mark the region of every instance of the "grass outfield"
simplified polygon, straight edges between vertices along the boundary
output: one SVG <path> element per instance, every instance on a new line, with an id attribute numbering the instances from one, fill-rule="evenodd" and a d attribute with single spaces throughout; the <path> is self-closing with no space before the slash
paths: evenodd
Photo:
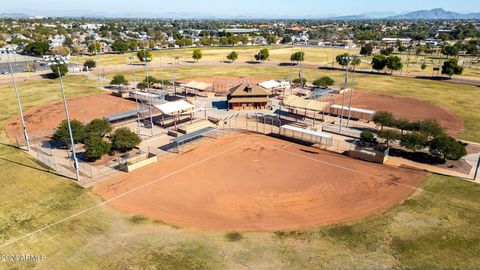
<path id="1" fill-rule="evenodd" d="M 234 232 L 213 232 L 177 227 L 136 216 L 130 217 L 104 206 L 96 208 L 6 247 L 0 248 L 0 254 L 33 254 L 46 255 L 46 261 L 13 263 L 0 262 L 0 269 L 67 269 L 80 265 L 85 269 L 98 269 L 167 268 L 216 269 L 249 267 L 255 269 L 299 269 L 310 268 L 323 269 L 340 268 L 345 269 L 372 268 L 406 268 L 429 269 L 450 268 L 469 269 L 480 268 L 480 259 L 477 255 L 480 251 L 480 186 L 454 178 L 430 175 L 422 186 L 426 191 L 418 191 L 403 203 L 385 212 L 358 222 L 337 225 L 308 230 L 277 232 L 251 232 L 238 234 Z M 71 215 L 99 203 L 100 199 L 87 190 L 80 189 L 69 180 L 50 173 L 18 149 L 2 144 L 0 148 L 0 196 L 2 203 L 0 214 L 0 245 L 8 241 Z M 57 80 L 39 80 L 18 84 L 25 108 L 60 99 Z M 68 76 L 64 82 L 68 97 L 97 93 L 95 81 L 82 76 Z M 3 127 L 7 118 L 18 113 L 12 89 L 4 88 L 0 93 L 0 123 Z M 247 76 L 278 76 L 279 71 L 275 69 L 249 70 L 238 68 L 238 73 Z M 184 71 L 183 76 L 198 76 L 213 73 L 200 68 L 196 70 Z M 3 129 L 0 138 L 5 141 Z M 396 78 L 381 77 L 388 81 Z M 446 91 L 441 88 L 436 91 Z"/>
<path id="2" fill-rule="evenodd" d="M 355 74 L 355 86 L 358 91 L 371 91 L 410 97 L 430 102 L 443 107 L 460 116 L 465 121 L 465 129 L 457 137 L 461 139 L 477 142 L 480 142 L 480 92 L 478 87 L 468 85 L 422 79 L 366 74 Z M 258 66 L 230 66 L 227 64 L 218 67 L 196 65 L 177 67 L 174 72 L 176 79 L 199 77 L 219 77 L 223 76 L 272 78 L 287 78 L 292 75 L 293 77 L 298 76 L 298 68 Z M 304 74 L 307 80 L 311 81 L 322 76 L 328 75 L 334 78 L 337 84 L 343 83 L 344 77 L 344 72 L 313 69 L 305 69 Z M 132 80 L 132 74 L 128 71 L 107 74 L 108 79 L 119 73 L 124 74 L 128 80 Z M 160 72 L 159 68 L 149 69 L 149 75 L 160 78 Z M 171 79 L 171 69 L 164 69 L 164 79 Z M 136 77 L 137 80 L 145 76 L 142 70 L 136 70 Z"/>
<path id="3" fill-rule="evenodd" d="M 226 57 L 231 51 L 237 51 L 239 55 L 237 62 L 243 62 L 254 60 L 254 56 L 262 48 L 269 48 L 270 52 L 270 61 L 277 62 L 289 62 L 292 53 L 300 50 L 300 47 L 280 46 L 257 46 L 253 47 L 204 47 L 200 48 L 202 52 L 203 56 L 200 62 L 205 61 L 218 62 L 227 60 Z M 323 48 L 317 47 L 304 47 L 305 59 L 305 63 L 328 65 L 329 67 L 333 63 L 335 67 L 339 67 L 334 59 L 337 55 L 348 52 L 348 49 Z M 438 66 L 439 56 L 421 56 L 411 55 L 410 58 L 405 54 L 399 54 L 403 61 L 405 69 L 403 72 L 406 72 L 406 65 L 408 57 L 410 62 L 409 67 L 409 73 L 414 72 L 423 72 L 427 75 L 431 75 L 433 64 L 430 59 L 434 59 L 436 65 Z M 179 57 L 181 61 L 193 61 L 192 56 L 192 52 L 194 48 L 152 51 L 153 60 L 152 64 L 157 66 L 160 62 L 160 55 L 162 58 L 162 62 L 166 63 L 171 61 L 171 57 Z M 99 59 L 102 66 L 121 65 L 129 63 L 128 56 L 134 56 L 134 62 L 139 63 L 135 53 L 127 53 L 123 54 L 115 54 L 99 55 Z M 464 68 L 463 76 L 469 76 L 474 77 L 480 75 L 480 63 L 472 66 L 468 64 Z M 362 62 L 357 69 L 372 69 L 370 64 L 372 57 L 364 57 Z M 95 59 L 95 56 L 78 56 L 72 58 L 72 61 L 82 63 L 88 59 Z M 361 49 L 357 48 L 351 50 L 351 54 L 358 54 Z M 425 58 L 427 67 L 425 70 L 420 69 Z"/>
<path id="4" fill-rule="evenodd" d="M 201 61 L 227 61 L 226 57 L 230 52 L 234 51 L 238 52 L 238 61 L 242 62 L 254 60 L 254 56 L 261 48 L 268 48 L 270 52 L 270 60 L 277 62 L 289 62 L 291 54 L 300 50 L 300 47 L 274 46 L 258 46 L 252 47 L 208 47 L 200 48 L 202 52 L 202 57 Z M 349 50 L 341 49 L 323 48 L 305 47 L 305 62 L 310 63 L 331 63 L 336 55 L 346 52 Z M 192 56 L 192 51 L 196 48 L 187 48 L 185 49 L 163 50 L 152 51 L 153 63 L 160 63 L 160 55 L 162 58 L 162 62 L 166 63 L 171 61 L 171 57 L 179 57 L 181 61 L 193 61 Z M 135 53 L 126 53 L 124 54 L 119 54 L 99 55 L 99 60 L 102 65 L 113 65 L 126 64 L 130 62 L 128 56 L 135 56 L 135 63 L 139 63 Z M 72 58 L 72 61 L 82 63 L 87 59 L 95 59 L 95 56 L 80 56 Z M 360 49 L 354 49 L 351 53 L 358 53 Z"/>
<path id="5" fill-rule="evenodd" d="M 0 250 L 1 254 L 40 254 L 46 256 L 46 261 L 35 263 L 10 263 L 0 262 L 0 268 L 32 269 L 68 269 L 75 265 L 82 265 L 82 269 L 141 269 L 158 267 L 168 269 L 217 269 L 247 267 L 255 269 L 329 269 L 333 268 L 352 269 L 406 268 L 429 269 L 451 268 L 471 269 L 480 267 L 480 260 L 477 255 L 480 251 L 480 186 L 453 178 L 437 176 L 429 176 L 423 186 L 426 191 L 417 192 L 403 203 L 385 212 L 358 222 L 336 225 L 309 230 L 237 233 L 231 232 L 213 232 L 177 227 L 136 216 L 127 216 L 104 206 L 96 208 Z M 3 203 L 0 218 L 0 243 L 40 228 L 100 202 L 90 191 L 78 188 L 68 180 L 40 171 L 40 167 L 17 150 L 2 146 L 0 164 L 3 176 L 0 196 L 10 198 Z"/>

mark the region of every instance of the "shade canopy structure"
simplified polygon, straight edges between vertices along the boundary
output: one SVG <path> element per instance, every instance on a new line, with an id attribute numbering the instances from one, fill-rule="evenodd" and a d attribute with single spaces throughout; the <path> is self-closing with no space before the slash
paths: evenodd
<path id="1" fill-rule="evenodd" d="M 282 88 L 286 88 L 290 87 L 290 83 L 287 81 L 282 81 L 272 80 L 268 80 L 270 81 L 265 81 L 258 84 L 260 86 L 264 88 L 269 90 L 274 89 Z"/>
<path id="2" fill-rule="evenodd" d="M 213 85 L 209 83 L 200 82 L 196 81 L 191 81 L 188 83 L 183 85 L 183 87 L 193 89 L 193 90 L 206 91 L 212 89 Z"/>
<path id="3" fill-rule="evenodd" d="M 194 110 L 194 105 L 191 104 L 184 100 L 177 100 L 179 101 L 167 102 L 162 104 L 156 105 L 154 105 L 155 108 L 159 110 L 162 114 L 166 115 L 179 114 L 188 111 Z"/>
<path id="4" fill-rule="evenodd" d="M 343 109 L 347 111 L 350 110 L 352 112 L 354 112 L 368 114 L 372 115 L 375 114 L 375 111 L 371 110 L 363 109 L 359 108 L 355 108 L 346 106 L 343 106 Z M 340 105 L 332 105 L 331 108 L 338 109 L 342 110 L 342 106 Z"/>
<path id="5" fill-rule="evenodd" d="M 104 119 L 110 122 L 114 122 L 126 120 L 130 119 L 137 116 L 139 114 L 143 114 L 148 112 L 148 110 L 144 108 L 141 108 L 137 110 L 134 110 L 118 113 L 106 116 L 104 116 Z"/>
<path id="6" fill-rule="evenodd" d="M 327 102 L 323 102 L 315 100 L 311 100 L 300 97 L 293 95 L 292 95 L 285 97 L 282 103 L 283 106 L 295 109 L 300 109 L 305 110 L 316 111 L 320 112 L 325 110 L 329 105 L 329 103 Z"/>

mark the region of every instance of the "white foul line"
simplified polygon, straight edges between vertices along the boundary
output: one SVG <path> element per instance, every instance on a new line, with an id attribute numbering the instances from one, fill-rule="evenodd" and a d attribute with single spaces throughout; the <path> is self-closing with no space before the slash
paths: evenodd
<path id="1" fill-rule="evenodd" d="M 161 180 L 163 180 L 178 173 L 198 165 L 204 162 L 219 156 L 227 152 L 239 147 L 244 144 L 241 144 L 220 152 L 204 159 L 200 160 L 180 169 L 178 169 L 170 173 L 159 178 L 154 179 L 151 181 L 120 194 L 100 203 L 88 208 L 55 222 L 48 225 L 44 227 L 33 231 L 29 233 L 2 244 L 0 247 L 1 248 L 7 247 L 16 242 L 29 237 L 37 233 L 41 232 L 75 217 L 92 210 L 96 208 L 107 204 L 112 201 L 144 188 Z"/>

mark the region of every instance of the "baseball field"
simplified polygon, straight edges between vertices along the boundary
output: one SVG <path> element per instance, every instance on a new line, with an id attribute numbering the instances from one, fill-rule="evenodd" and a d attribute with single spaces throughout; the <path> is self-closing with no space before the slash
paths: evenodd
<path id="1" fill-rule="evenodd" d="M 382 268 L 432 269 L 447 268 L 475 269 L 480 267 L 480 185 L 455 178 L 430 174 L 407 168 L 392 167 L 355 160 L 310 146 L 252 133 L 233 133 L 214 140 L 202 140 L 190 149 L 129 174 L 121 173 L 89 189 L 82 189 L 70 180 L 57 175 L 14 146 L 12 138 L 18 135 L 18 112 L 12 87 L 3 83 L 0 93 L 0 139 L 1 200 L 0 223 L 0 254 L 45 254 L 45 261 L 24 263 L 0 262 L 0 269 L 67 269 L 79 264 L 88 269 L 130 269 L 134 266 L 139 268 L 194 269 L 299 269 L 312 268 L 323 269 L 340 268 L 345 269 Z M 436 116 L 458 138 L 480 142 L 480 93 L 475 86 L 436 81 L 365 74 L 358 74 L 356 102 L 363 107 L 397 104 L 397 115 L 414 119 L 419 114 Z M 38 132 L 52 128 L 62 118 L 58 79 L 40 78 L 18 83 L 29 127 Z M 72 116 L 83 121 L 132 108 L 136 104 L 101 94 L 94 76 L 70 75 L 65 78 L 65 89 L 72 105 Z M 287 67 L 251 66 L 204 66 L 200 64 L 178 67 L 173 71 L 177 79 L 224 77 L 284 78 L 293 72 Z M 304 74 L 310 81 L 322 75 L 330 75 L 339 83 L 342 79 L 343 72 L 305 69 Z M 106 73 L 107 78 L 120 73 L 132 80 L 130 71 L 119 68 Z M 159 77 L 159 69 L 152 69 L 153 76 Z M 165 76 L 172 77 L 171 71 L 165 70 Z M 143 72 L 137 69 L 136 76 L 141 77 Z"/>

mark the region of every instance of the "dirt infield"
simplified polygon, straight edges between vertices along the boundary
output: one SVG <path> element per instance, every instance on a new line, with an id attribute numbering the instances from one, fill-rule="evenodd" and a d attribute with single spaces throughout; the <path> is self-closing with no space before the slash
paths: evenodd
<path id="1" fill-rule="evenodd" d="M 68 108 L 71 119 L 76 119 L 83 122 L 108 115 L 121 112 L 135 109 L 135 103 L 128 100 L 113 96 L 109 94 L 98 94 L 96 95 L 87 96 L 72 99 L 68 99 Z M 65 113 L 62 101 L 53 103 L 37 106 L 24 113 L 28 132 L 33 135 L 37 134 L 48 133 L 58 126 L 61 121 L 65 119 Z M 5 129 L 8 136 L 11 140 L 22 134 L 21 120 L 19 116 L 15 116 L 6 123 Z"/>
<path id="2" fill-rule="evenodd" d="M 387 111 L 392 112 L 395 116 L 412 120 L 437 119 L 449 135 L 454 135 L 461 131 L 464 127 L 463 119 L 443 108 L 424 101 L 411 98 L 370 92 L 355 92 L 352 101 L 352 107 L 368 109 L 378 111 Z M 336 104 L 341 104 L 341 96 L 336 99 Z M 346 103 L 348 106 L 348 94 L 347 92 Z"/>
<path id="3" fill-rule="evenodd" d="M 176 225 L 199 228 L 231 230 L 280 230 L 310 227 L 342 221 L 358 219 L 380 211 L 401 201 L 412 192 L 421 181 L 423 173 L 416 171 L 365 162 L 267 136 L 242 133 L 235 133 L 219 139 L 200 143 L 194 148 L 179 155 L 168 158 L 129 174 L 123 174 L 95 186 L 93 190 L 105 200 L 127 193 L 109 202 L 116 208 L 127 213 L 142 215 Z"/>
<path id="4" fill-rule="evenodd" d="M 191 81 L 197 81 L 201 82 L 210 83 L 213 85 L 213 91 L 220 94 L 227 94 L 230 89 L 235 86 L 245 82 L 255 84 L 257 84 L 268 80 L 268 79 L 252 77 L 198 77 L 196 78 L 186 79 L 182 80 L 183 83 L 187 83 Z"/>

